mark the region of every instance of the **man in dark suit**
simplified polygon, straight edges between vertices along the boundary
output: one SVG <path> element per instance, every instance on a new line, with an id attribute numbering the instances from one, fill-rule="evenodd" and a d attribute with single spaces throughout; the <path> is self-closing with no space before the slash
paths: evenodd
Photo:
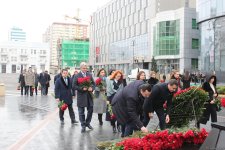
<path id="1" fill-rule="evenodd" d="M 144 99 L 150 95 L 151 93 L 151 88 L 150 84 L 146 84 L 143 80 L 137 80 L 129 84 L 123 89 L 118 92 L 117 92 L 112 101 L 112 110 L 116 117 L 118 122 L 123 125 L 125 125 L 125 131 L 122 131 L 122 137 L 132 135 L 133 131 L 136 130 L 140 130 L 143 132 L 147 133 L 148 131 L 144 126 L 140 119 L 140 115 L 141 115 L 143 111 L 142 107 L 144 102 Z"/>
<path id="2" fill-rule="evenodd" d="M 92 130 L 93 128 L 90 124 L 92 118 L 93 110 L 93 99 L 92 94 L 93 90 L 95 87 L 95 83 L 91 74 L 87 72 L 87 64 L 83 62 L 80 65 L 80 67 L 81 71 L 74 77 L 73 82 L 73 90 L 77 90 L 77 103 L 79 114 L 79 119 L 81 123 L 82 129 L 81 131 L 82 133 L 86 131 L 86 127 L 87 127 Z M 90 77 L 91 82 L 91 86 L 89 87 L 82 87 L 80 84 L 79 86 L 78 80 L 79 78 L 83 78 L 86 77 Z M 87 111 L 88 111 L 86 119 L 85 118 L 85 107 L 87 107 Z"/>
<path id="3" fill-rule="evenodd" d="M 49 76 L 47 69 L 45 72 L 47 77 L 46 88 L 46 95 L 48 95 L 48 89 L 50 86 L 50 81 L 51 79 L 50 74 Z"/>
<path id="4" fill-rule="evenodd" d="M 68 106 L 69 114 L 71 119 L 71 123 L 73 124 L 78 123 L 75 119 L 75 114 L 72 106 L 73 100 L 72 87 L 72 83 L 69 77 L 68 76 L 68 71 L 65 69 L 63 69 L 62 72 L 62 76 L 56 80 L 55 87 L 55 97 L 58 102 L 63 100 Z M 63 112 L 60 108 L 59 113 L 59 115 L 61 123 L 62 124 L 64 124 L 64 110 Z"/>
<path id="5" fill-rule="evenodd" d="M 42 71 L 44 72 L 40 73 L 39 78 L 39 82 L 41 85 L 41 95 L 46 95 L 46 86 L 48 79 L 48 77 L 44 70 Z"/>
<path id="6" fill-rule="evenodd" d="M 153 112 L 155 111 L 159 119 L 159 125 L 161 130 L 164 130 L 165 128 L 165 123 L 169 123 L 170 119 L 169 115 L 172 103 L 173 94 L 177 91 L 178 86 L 178 82 L 176 79 L 172 79 L 167 83 L 161 83 L 154 85 L 153 89 L 152 87 L 152 92 L 150 96 L 145 100 L 143 108 L 144 108 L 144 112 L 149 115 L 149 119 L 153 117 Z M 167 102 L 166 117 L 165 117 L 163 105 L 166 101 Z"/>

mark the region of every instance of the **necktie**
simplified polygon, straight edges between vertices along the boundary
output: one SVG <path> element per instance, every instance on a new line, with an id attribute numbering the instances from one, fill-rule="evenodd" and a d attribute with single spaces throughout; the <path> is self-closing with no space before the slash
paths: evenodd
<path id="1" fill-rule="evenodd" d="M 66 84 L 67 85 L 68 85 L 67 78 L 64 78 L 64 80 Z"/>
<path id="2" fill-rule="evenodd" d="M 83 73 L 83 76 L 86 77 L 86 73 Z"/>

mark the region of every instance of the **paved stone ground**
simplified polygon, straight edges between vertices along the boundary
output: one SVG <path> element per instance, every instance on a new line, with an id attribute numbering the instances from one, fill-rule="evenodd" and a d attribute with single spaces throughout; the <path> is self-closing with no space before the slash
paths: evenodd
<path id="1" fill-rule="evenodd" d="M 1 119 L 0 128 L 1 132 L 0 137 L 0 149 L 10 149 L 41 150 L 50 150 L 54 149 L 61 150 L 61 149 L 90 150 L 95 149 L 96 143 L 100 141 L 110 140 L 119 138 L 121 134 L 117 133 L 113 134 L 111 127 L 109 122 L 104 122 L 103 126 L 99 126 L 97 118 L 97 113 L 93 115 L 92 123 L 91 123 L 95 130 L 81 134 L 80 130 L 81 130 L 80 124 L 75 125 L 71 125 L 70 120 L 68 113 L 68 110 L 66 110 L 65 115 L 65 125 L 60 125 L 58 117 L 58 113 L 57 104 L 51 94 L 47 96 L 39 96 L 41 95 L 31 97 L 29 96 L 21 96 L 19 91 L 16 90 L 18 78 L 18 74 L 0 74 L 0 82 L 5 83 L 6 87 L 6 97 L 0 97 L 0 121 Z M 148 127 L 150 131 L 156 128 L 158 124 L 157 116 L 154 116 L 154 119 L 150 121 Z M 225 112 L 224 110 L 219 113 L 218 121 L 225 121 Z M 74 108 L 77 121 L 78 119 L 78 113 L 77 108 L 74 102 Z M 48 93 L 53 93 L 53 82 Z M 205 126 L 210 131 L 210 122 Z"/>

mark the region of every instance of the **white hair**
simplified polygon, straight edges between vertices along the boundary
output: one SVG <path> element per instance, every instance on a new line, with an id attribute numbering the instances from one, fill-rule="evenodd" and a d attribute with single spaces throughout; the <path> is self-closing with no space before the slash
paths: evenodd
<path id="1" fill-rule="evenodd" d="M 80 68 L 84 66 L 87 66 L 87 63 L 83 62 L 80 63 Z"/>

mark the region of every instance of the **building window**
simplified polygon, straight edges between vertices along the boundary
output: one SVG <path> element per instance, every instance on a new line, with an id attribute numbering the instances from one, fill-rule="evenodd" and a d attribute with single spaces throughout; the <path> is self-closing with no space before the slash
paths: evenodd
<path id="1" fill-rule="evenodd" d="M 191 59 L 191 66 L 192 70 L 198 70 L 198 59 Z"/>
<path id="2" fill-rule="evenodd" d="M 192 19 L 192 29 L 198 29 L 198 27 L 196 19 Z"/>
<path id="3" fill-rule="evenodd" d="M 165 21 L 157 23 L 156 27 L 154 27 L 153 32 L 154 33 L 153 38 L 153 43 L 154 49 L 153 53 L 155 56 L 164 55 L 177 55 L 179 54 L 180 44 L 180 35 L 179 37 L 180 31 L 180 27 L 179 20 L 173 20 L 171 21 Z"/>
<path id="4" fill-rule="evenodd" d="M 192 49 L 199 49 L 199 39 L 192 39 Z"/>

